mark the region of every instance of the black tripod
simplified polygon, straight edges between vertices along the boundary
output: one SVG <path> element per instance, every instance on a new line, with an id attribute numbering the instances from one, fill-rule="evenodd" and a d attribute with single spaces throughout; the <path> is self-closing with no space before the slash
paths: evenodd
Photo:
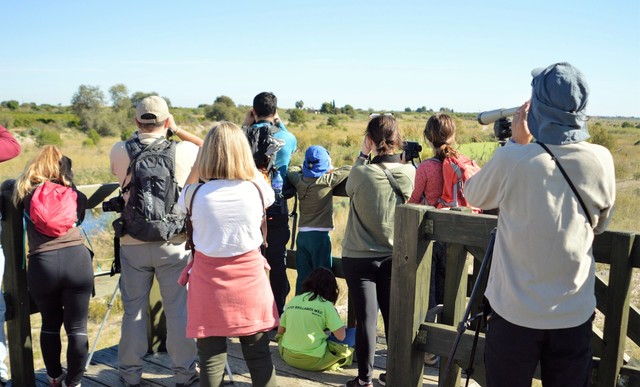
<path id="1" fill-rule="evenodd" d="M 490 240 L 475 281 L 465 313 L 462 320 L 457 327 L 457 334 L 449 354 L 445 369 L 445 376 L 439 386 L 444 386 L 446 379 L 449 374 L 451 366 L 461 338 L 467 328 L 469 328 L 473 322 L 480 318 L 484 317 L 484 311 L 481 311 L 471 318 L 471 310 L 484 277 L 490 273 L 488 269 L 492 258 L 497 228 L 494 228 L 491 232 Z M 466 370 L 467 379 L 465 385 L 468 386 L 470 379 L 474 372 L 473 363 L 475 356 L 480 329 L 480 321 L 476 325 L 474 341 L 470 355 L 469 366 Z"/>

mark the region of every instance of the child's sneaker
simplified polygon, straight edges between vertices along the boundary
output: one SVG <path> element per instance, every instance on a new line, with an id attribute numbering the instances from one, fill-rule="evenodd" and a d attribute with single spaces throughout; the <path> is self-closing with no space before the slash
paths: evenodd
<path id="1" fill-rule="evenodd" d="M 348 387 L 357 387 L 362 386 L 369 387 L 373 387 L 373 384 L 370 382 L 365 382 L 361 381 L 357 376 L 356 378 L 347 382 L 345 386 Z"/>
<path id="2" fill-rule="evenodd" d="M 378 381 L 382 386 L 386 386 L 386 373 L 381 373 L 379 376 Z"/>

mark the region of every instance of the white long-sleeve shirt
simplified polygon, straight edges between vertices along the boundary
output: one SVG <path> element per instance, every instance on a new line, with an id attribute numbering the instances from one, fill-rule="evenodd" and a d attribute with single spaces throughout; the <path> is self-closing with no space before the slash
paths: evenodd
<path id="1" fill-rule="evenodd" d="M 470 204 L 484 209 L 499 208 L 498 229 L 488 284 L 485 294 L 496 312 L 512 324 L 537 329 L 557 329 L 575 327 L 587 321 L 594 311 L 596 303 L 594 291 L 595 275 L 595 264 L 591 249 L 595 233 L 603 232 L 610 221 L 615 198 L 615 176 L 612 156 L 606 148 L 585 142 L 560 146 L 548 145 L 566 171 L 585 203 L 594 226 L 592 229 L 577 198 L 550 155 L 538 144 L 512 145 L 497 149 L 492 159 L 466 183 L 465 195 Z"/>

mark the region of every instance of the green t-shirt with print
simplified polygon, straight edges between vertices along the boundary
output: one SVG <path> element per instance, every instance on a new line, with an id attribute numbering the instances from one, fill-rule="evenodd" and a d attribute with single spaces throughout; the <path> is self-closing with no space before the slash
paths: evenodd
<path id="1" fill-rule="evenodd" d="M 340 328 L 344 325 L 334 305 L 330 302 L 318 296 L 313 300 L 309 300 L 314 293 L 308 292 L 295 297 L 288 303 L 280 320 L 280 326 L 287 328 L 279 344 L 292 352 L 303 354 L 314 357 L 321 358 L 325 355 L 327 334 L 324 329 L 328 329 L 332 332 Z"/>

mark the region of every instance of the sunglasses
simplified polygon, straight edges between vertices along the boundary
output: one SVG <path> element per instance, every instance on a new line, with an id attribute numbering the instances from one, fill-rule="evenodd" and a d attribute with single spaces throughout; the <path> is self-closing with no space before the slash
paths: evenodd
<path id="1" fill-rule="evenodd" d="M 394 117 L 392 113 L 373 113 L 369 115 L 369 118 L 372 119 L 379 116 L 387 116 Z"/>

